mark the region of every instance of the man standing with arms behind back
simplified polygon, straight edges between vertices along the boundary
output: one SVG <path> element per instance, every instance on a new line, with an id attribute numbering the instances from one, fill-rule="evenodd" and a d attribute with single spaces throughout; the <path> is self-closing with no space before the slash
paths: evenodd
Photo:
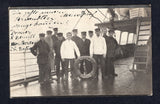
<path id="1" fill-rule="evenodd" d="M 105 76 L 104 77 L 105 67 L 105 60 L 107 49 L 105 40 L 100 34 L 100 29 L 98 28 L 96 28 L 95 31 L 96 36 L 92 39 L 90 47 L 90 56 L 94 58 L 97 64 L 99 64 L 100 64 L 101 68 L 102 76 L 103 80 Z M 99 72 L 98 65 L 97 66 L 97 77 L 98 79 Z"/>

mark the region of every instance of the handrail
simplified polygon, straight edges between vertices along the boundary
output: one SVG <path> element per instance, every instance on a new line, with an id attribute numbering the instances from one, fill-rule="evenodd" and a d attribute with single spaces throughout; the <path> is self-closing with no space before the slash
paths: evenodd
<path id="1" fill-rule="evenodd" d="M 26 67 L 24 66 L 16 66 L 14 67 L 11 68 L 17 68 Z M 38 64 L 31 64 L 29 65 L 25 65 L 28 66 L 34 66 Z"/>
<path id="2" fill-rule="evenodd" d="M 32 53 L 28 51 L 29 52 L 22 51 L 24 52 L 13 52 L 15 53 L 11 52 L 9 53 L 11 54 L 21 54 L 28 53 Z"/>
<path id="3" fill-rule="evenodd" d="M 37 81 L 39 77 L 39 75 L 35 75 L 30 77 L 29 77 L 25 79 L 21 78 L 23 79 L 20 79 L 10 82 L 10 87 L 14 87 L 13 86 L 24 84 L 22 85 L 27 86 L 29 82 Z M 51 73 L 52 76 L 57 74 L 54 72 Z M 54 78 L 53 80 L 55 80 Z"/>
<path id="4" fill-rule="evenodd" d="M 20 72 L 22 73 L 18 73 L 10 75 L 10 76 L 21 75 L 19 74 L 24 74 L 24 72 Z M 40 71 L 39 70 L 36 70 L 32 71 L 27 71 L 27 73 L 36 72 Z"/>
<path id="5" fill-rule="evenodd" d="M 22 58 L 23 57 L 24 58 L 18 59 L 9 60 L 13 62 L 14 61 L 24 61 L 24 65 L 22 66 L 16 66 L 10 67 L 15 69 L 18 68 L 24 68 L 24 71 L 19 73 L 16 73 L 9 76 L 12 77 L 12 78 L 18 76 L 18 75 L 22 75 L 22 77 L 18 79 L 14 80 L 13 80 L 10 82 L 11 86 L 15 86 L 16 85 L 28 83 L 36 80 L 39 80 L 37 79 L 39 75 L 35 74 L 32 75 L 28 77 L 27 76 L 28 73 L 38 72 L 40 70 L 37 70 L 27 71 L 27 68 L 25 67 L 32 66 L 36 66 L 39 64 L 34 64 L 32 63 L 26 64 L 26 60 L 32 60 L 36 59 L 36 57 L 34 58 L 27 58 L 26 54 L 28 54 L 32 52 L 28 52 L 24 51 L 25 52 L 18 52 L 14 53 L 10 52 L 10 56 L 12 54 L 23 54 Z M 52 72 L 53 73 L 56 73 L 54 72 L 56 71 Z M 54 75 L 56 74 L 52 74 Z"/>
<path id="6" fill-rule="evenodd" d="M 32 52 L 23 51 L 25 52 L 16 52 L 14 53 L 10 52 L 10 54 L 23 54 L 22 58 L 23 57 L 24 58 L 12 60 L 9 60 L 13 62 L 14 61 L 23 61 L 24 63 L 24 65 L 22 66 L 16 66 L 10 67 L 15 69 L 18 68 L 24 68 L 24 71 L 23 72 L 10 75 L 11 76 L 13 77 L 16 76 L 24 74 L 24 78 L 22 79 L 26 79 L 27 78 L 27 74 L 33 72 L 37 72 L 38 70 L 31 71 L 27 71 L 26 67 L 31 66 L 37 66 L 37 64 L 35 64 L 31 63 L 27 65 L 26 62 L 26 60 L 32 60 L 37 58 L 27 58 L 26 55 L 27 54 Z"/>
<path id="7" fill-rule="evenodd" d="M 23 59 L 19 59 L 15 60 L 9 60 L 12 61 L 16 61 L 25 60 Z M 35 59 L 37 58 L 27 58 L 25 59 L 31 59 L 29 60 Z"/>

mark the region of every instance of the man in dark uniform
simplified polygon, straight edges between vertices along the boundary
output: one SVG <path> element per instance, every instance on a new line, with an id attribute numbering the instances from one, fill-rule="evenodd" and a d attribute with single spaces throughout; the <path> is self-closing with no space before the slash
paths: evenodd
<path id="1" fill-rule="evenodd" d="M 82 46 L 81 52 L 81 56 L 89 56 L 90 54 L 89 55 L 90 51 L 89 53 L 90 44 L 90 40 L 88 39 L 86 39 L 86 32 L 81 32 L 82 40 L 81 48 Z M 91 65 L 89 61 L 85 60 L 83 62 L 82 60 L 80 71 L 81 69 L 81 73 L 85 73 L 88 74 L 91 70 Z M 85 64 L 86 69 L 85 67 L 85 70 L 83 66 L 84 66 L 84 62 Z"/>
<path id="2" fill-rule="evenodd" d="M 74 29 L 72 30 L 73 34 L 72 39 L 76 44 L 81 54 L 82 45 L 80 44 L 82 44 L 82 40 L 78 35 L 77 37 L 78 33 L 78 30 L 76 29 Z M 77 59 L 77 56 L 76 57 Z"/>
<path id="3" fill-rule="evenodd" d="M 56 68 L 57 82 L 61 81 L 60 80 L 60 62 L 62 66 L 62 79 L 64 75 L 64 70 L 63 66 L 65 65 L 63 65 L 60 53 L 60 50 L 62 42 L 65 40 L 63 36 L 63 33 L 58 33 L 57 36 L 58 40 L 55 42 L 54 46 L 55 54 L 56 52 L 55 61 Z"/>
<path id="4" fill-rule="evenodd" d="M 58 28 L 53 28 L 54 33 L 51 38 L 52 38 L 53 43 L 52 41 L 53 45 L 54 47 L 54 45 L 58 39 L 57 35 L 58 33 Z M 53 62 L 54 68 L 52 69 L 55 69 L 55 57 L 53 57 Z M 55 55 L 55 50 L 53 50 L 53 51 Z M 63 36 L 63 38 L 64 38 L 64 37 Z M 54 56 L 54 55 L 53 54 L 53 56 Z"/>
<path id="5" fill-rule="evenodd" d="M 54 55 L 53 42 L 51 37 L 52 35 L 52 31 L 49 30 L 45 33 L 47 33 L 47 36 L 45 38 L 46 43 L 48 44 L 50 49 L 49 58 L 50 74 L 49 73 L 50 77 L 51 82 L 52 82 L 52 78 L 51 71 L 56 69 L 54 69 L 55 64 L 54 59 Z"/>
<path id="6" fill-rule="evenodd" d="M 103 32 L 102 36 L 105 37 L 103 38 L 108 37 L 107 34 L 107 30 L 103 30 L 102 34 Z"/>
<path id="7" fill-rule="evenodd" d="M 109 32 L 109 36 L 105 35 L 103 37 L 105 38 L 106 42 L 107 46 L 106 44 L 107 48 L 106 63 L 105 61 L 106 65 L 105 63 L 106 70 L 105 74 L 108 76 L 112 76 L 113 77 L 118 76 L 115 72 L 114 63 L 115 57 L 115 53 L 117 46 L 118 48 L 118 44 L 116 40 L 116 39 L 113 38 L 113 36 L 115 33 L 113 29 L 112 29 L 107 32 Z"/>
<path id="8" fill-rule="evenodd" d="M 58 28 L 53 28 L 54 34 L 52 36 L 53 44 L 58 40 L 57 36 L 58 32 Z"/>
<path id="9" fill-rule="evenodd" d="M 89 50 L 90 44 L 90 40 L 86 38 L 86 32 L 81 32 L 82 40 L 81 48 L 82 46 L 81 52 L 81 56 L 89 56 Z"/>
<path id="10" fill-rule="evenodd" d="M 93 31 L 88 31 L 89 39 L 91 40 L 93 37 Z"/>
<path id="11" fill-rule="evenodd" d="M 50 50 L 49 46 L 45 41 L 44 39 L 45 35 L 46 34 L 42 33 L 40 35 L 39 33 L 40 40 L 36 43 L 34 45 L 31 49 L 31 53 L 35 56 L 37 56 L 37 61 L 39 68 L 39 81 L 41 85 L 45 83 L 45 82 L 49 82 L 49 56 Z"/>

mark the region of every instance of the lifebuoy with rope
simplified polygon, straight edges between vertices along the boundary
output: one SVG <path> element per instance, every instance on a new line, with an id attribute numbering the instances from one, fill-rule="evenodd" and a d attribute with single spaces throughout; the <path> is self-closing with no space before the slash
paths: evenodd
<path id="1" fill-rule="evenodd" d="M 97 65 L 95 60 L 89 56 L 83 56 L 79 57 L 78 59 L 76 59 L 74 64 L 75 72 L 80 78 L 85 79 L 90 78 L 95 76 L 97 68 Z M 89 73 L 85 74 L 81 73 L 79 65 L 80 65 L 83 60 L 86 60 L 90 62 L 92 66 L 92 69 Z"/>

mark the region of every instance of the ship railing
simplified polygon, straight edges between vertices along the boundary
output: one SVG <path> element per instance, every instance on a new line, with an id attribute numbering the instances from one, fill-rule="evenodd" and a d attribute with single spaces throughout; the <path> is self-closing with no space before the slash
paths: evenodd
<path id="1" fill-rule="evenodd" d="M 13 74 L 10 74 L 10 86 L 11 87 L 19 85 L 22 85 L 27 86 L 28 84 L 29 83 L 35 81 L 37 81 L 39 78 L 39 74 L 38 65 L 37 63 L 33 64 L 34 63 L 27 64 L 26 61 L 35 60 L 36 62 L 36 57 L 30 58 L 29 56 L 28 58 L 26 54 L 31 54 L 31 52 L 27 51 L 23 51 L 25 52 L 21 52 L 11 53 L 10 51 L 10 55 L 18 54 L 22 54 L 24 56 L 20 59 L 10 59 L 10 63 L 13 62 L 17 61 L 18 64 L 18 61 L 21 62 L 23 61 L 24 65 L 18 66 L 10 66 L 10 73 L 11 73 L 12 69 L 23 69 L 23 71 L 19 72 Z M 27 70 L 27 67 L 36 67 L 35 69 L 37 70 Z M 55 75 L 55 70 L 52 70 L 52 73 L 50 74 Z M 29 76 L 27 76 L 27 74 L 32 74 Z M 19 78 L 16 78 L 17 77 Z"/>

